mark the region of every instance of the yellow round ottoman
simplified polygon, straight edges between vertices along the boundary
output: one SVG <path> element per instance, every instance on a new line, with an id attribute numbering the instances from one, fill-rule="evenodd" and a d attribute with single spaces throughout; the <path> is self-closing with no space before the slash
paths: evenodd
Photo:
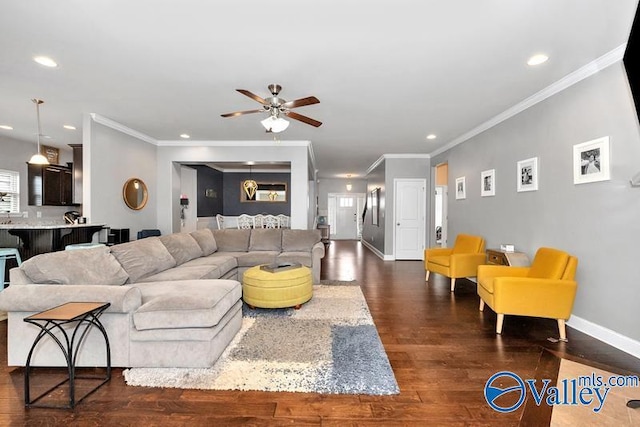
<path id="1" fill-rule="evenodd" d="M 308 267 L 302 266 L 298 268 L 276 272 L 271 272 L 260 269 L 260 266 L 255 266 L 247 270 L 243 276 L 243 300 L 252 308 L 256 307 L 265 308 L 277 308 L 294 307 L 298 310 L 302 304 L 310 300 L 312 296 L 312 276 L 311 271 Z"/>

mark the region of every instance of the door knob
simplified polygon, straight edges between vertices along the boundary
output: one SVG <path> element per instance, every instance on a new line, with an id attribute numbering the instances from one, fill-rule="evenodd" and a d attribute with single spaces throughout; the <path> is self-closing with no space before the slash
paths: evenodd
<path id="1" fill-rule="evenodd" d="M 397 223 L 397 226 L 400 226 L 400 223 Z"/>

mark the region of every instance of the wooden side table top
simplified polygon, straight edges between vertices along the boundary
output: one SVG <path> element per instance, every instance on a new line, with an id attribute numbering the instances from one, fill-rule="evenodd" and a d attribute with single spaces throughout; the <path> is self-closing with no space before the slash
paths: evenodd
<path id="1" fill-rule="evenodd" d="M 108 307 L 111 303 L 99 302 L 69 302 L 59 306 L 37 313 L 26 318 L 23 320 L 49 320 L 70 321 L 81 317 L 91 312 Z"/>
<path id="2" fill-rule="evenodd" d="M 492 264 L 510 266 L 528 267 L 530 263 L 528 256 L 524 253 L 520 252 L 509 252 L 498 249 L 486 249 L 487 257 L 487 263 Z"/>

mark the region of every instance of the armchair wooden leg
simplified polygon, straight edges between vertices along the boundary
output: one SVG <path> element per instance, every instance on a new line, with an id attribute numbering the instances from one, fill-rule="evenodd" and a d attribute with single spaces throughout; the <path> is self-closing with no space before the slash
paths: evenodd
<path id="1" fill-rule="evenodd" d="M 451 278 L 451 292 L 454 292 L 456 279 L 455 278 Z"/>
<path id="2" fill-rule="evenodd" d="M 428 281 L 430 273 L 429 269 L 428 271 L 427 269 L 426 272 L 425 281 Z"/>
<path id="3" fill-rule="evenodd" d="M 568 341 L 566 337 L 566 331 L 565 320 L 563 319 L 557 319 L 558 326 L 560 338 L 560 340 L 566 342 Z"/>
<path id="4" fill-rule="evenodd" d="M 501 334 L 503 325 L 504 318 L 504 314 L 497 314 L 496 332 L 497 334 Z"/>
<path id="5" fill-rule="evenodd" d="M 484 302 L 481 298 L 480 300 L 479 309 L 479 311 L 483 311 L 485 303 Z"/>

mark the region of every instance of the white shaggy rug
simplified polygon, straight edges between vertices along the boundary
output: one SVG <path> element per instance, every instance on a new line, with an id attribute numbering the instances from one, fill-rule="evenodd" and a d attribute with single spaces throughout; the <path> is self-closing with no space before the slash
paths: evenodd
<path id="1" fill-rule="evenodd" d="M 241 330 L 212 368 L 134 368 L 123 371 L 127 385 L 137 386 L 196 389 L 227 390 L 247 390 L 386 395 L 399 393 L 397 383 L 361 290 L 356 282 L 325 282 L 314 287 L 313 298 L 300 309 L 250 309 L 245 305 L 243 309 L 243 324 Z"/>

